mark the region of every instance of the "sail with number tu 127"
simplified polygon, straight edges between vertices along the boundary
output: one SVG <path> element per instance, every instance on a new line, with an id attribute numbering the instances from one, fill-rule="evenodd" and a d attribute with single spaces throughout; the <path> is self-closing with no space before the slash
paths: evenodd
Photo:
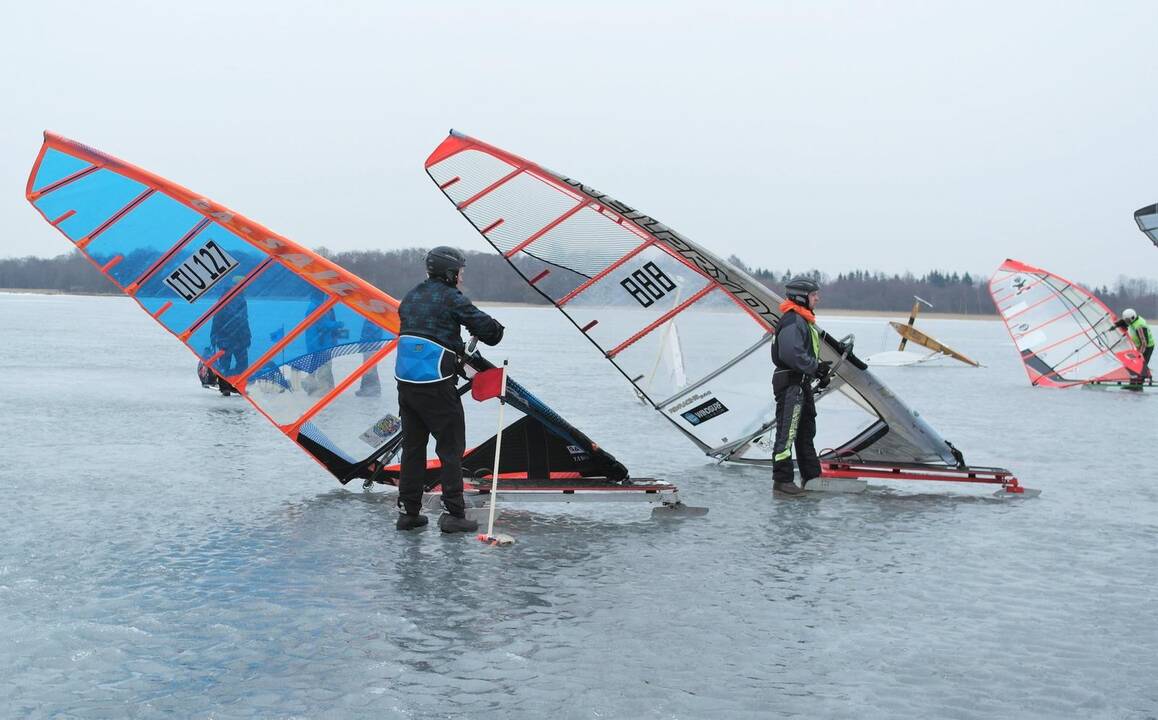
<path id="1" fill-rule="evenodd" d="M 232 386 L 272 423 L 343 483 L 355 478 L 393 479 L 387 465 L 400 448 L 401 432 L 393 360 L 399 330 L 398 301 L 329 260 L 196 193 L 94 149 L 47 132 L 26 187 L 27 198 L 101 273 Z M 627 478 L 626 468 L 512 379 L 506 397 L 512 408 L 500 466 L 504 479 L 601 478 L 620 483 Z M 486 434 L 469 440 L 464 466 L 475 478 L 491 471 L 494 449 Z M 466 361 L 473 371 L 492 366 L 477 353 Z M 494 428 L 489 422 L 470 423 L 472 428 Z"/>
<path id="2" fill-rule="evenodd" d="M 706 454 L 722 460 L 770 465 L 774 428 L 769 351 L 782 299 L 748 274 L 652 218 L 584 184 L 491 145 L 453 131 L 426 160 L 427 173 L 456 208 L 535 290 L 549 300 L 587 337 L 657 411 Z M 834 364 L 836 378 L 817 403 L 821 435 L 816 439 L 826 474 L 836 461 L 883 464 L 894 467 L 964 468 L 962 455 L 885 386 L 845 344 L 822 333 L 821 357 Z M 663 327 L 678 319 L 686 381 L 678 384 L 652 370 L 664 339 Z"/>
<path id="3" fill-rule="evenodd" d="M 995 272 L 989 283 L 990 294 L 1014 342 L 1032 384 L 1036 386 L 1067 387 L 1099 382 L 1129 382 L 1142 368 L 1143 358 L 1133 346 L 1124 330 L 1114 326 L 1118 318 L 1105 304 L 1084 288 L 1051 272 L 1008 258 Z"/>

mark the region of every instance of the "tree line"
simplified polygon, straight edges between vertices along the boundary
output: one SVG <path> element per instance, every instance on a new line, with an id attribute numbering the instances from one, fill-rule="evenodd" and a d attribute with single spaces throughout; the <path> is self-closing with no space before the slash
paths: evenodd
<path id="1" fill-rule="evenodd" d="M 857 270 L 832 276 L 815 269 L 794 273 L 790 268 L 783 271 L 749 267 L 734 255 L 729 261 L 741 267 L 777 293 L 783 294 L 783 284 L 798 274 L 814 278 L 822 284 L 824 309 L 852 309 L 897 312 L 909 310 L 915 294 L 931 303 L 935 311 L 965 314 L 992 314 L 996 311 L 986 285 L 989 279 L 965 273 L 932 270 L 921 275 L 876 272 Z M 78 250 L 52 258 L 31 257 L 0 259 L 0 288 L 43 290 L 71 293 L 115 294 L 119 292 Z M 318 252 L 359 277 L 398 298 L 425 277 L 424 260 L 426 248 L 332 252 L 320 247 Z M 467 251 L 468 261 L 463 290 L 474 300 L 500 302 L 547 303 L 518 276 L 504 259 L 492 253 Z M 1115 286 L 1085 286 L 1118 313 L 1125 307 L 1135 307 L 1144 315 L 1158 315 L 1158 281 L 1121 276 Z"/>

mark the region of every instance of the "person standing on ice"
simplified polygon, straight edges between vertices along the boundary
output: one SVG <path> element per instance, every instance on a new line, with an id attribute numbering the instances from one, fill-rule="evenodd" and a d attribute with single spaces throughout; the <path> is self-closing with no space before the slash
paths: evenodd
<path id="1" fill-rule="evenodd" d="M 773 452 L 773 490 L 775 496 L 793 497 L 803 495 L 806 482 L 820 475 L 820 465 L 814 445 L 816 412 L 811 381 L 819 378 L 818 389 L 827 387 L 832 363 L 820 360 L 820 337 L 815 325 L 814 309 L 819 301 L 820 285 L 808 277 L 797 277 L 786 285 L 787 300 L 780 305 L 781 314 L 770 351 L 775 368 L 772 383 L 776 406 L 776 434 Z M 793 448 L 802 480 L 801 486 L 794 485 Z"/>
<path id="2" fill-rule="evenodd" d="M 244 289 L 237 293 L 233 299 L 213 315 L 210 327 L 210 347 L 221 351 L 222 355 L 216 364 L 217 386 L 221 394 L 225 396 L 239 392 L 224 377 L 239 374 L 248 368 L 248 350 L 252 343 L 247 304 Z M 232 278 L 232 284 L 236 286 L 243 282 L 243 277 L 239 275 Z"/>
<path id="3" fill-rule="evenodd" d="M 459 359 L 465 355 L 461 326 L 487 345 L 495 345 L 503 338 L 504 326 L 473 305 L 458 288 L 462 281 L 466 258 L 457 248 L 439 246 L 430 251 L 424 258 L 428 277 L 405 296 L 399 307 L 400 327 L 395 373 L 402 427 L 402 450 L 399 484 L 399 516 L 396 526 L 400 531 L 423 527 L 429 521 L 420 512 L 427 460 L 427 445 L 430 435 L 434 436 L 441 467 L 439 475 L 445 512 L 438 523 L 442 532 L 474 532 L 478 524 L 466 518 L 461 464 L 465 446 L 465 426 L 464 413 L 457 387 Z"/>
<path id="4" fill-rule="evenodd" d="M 1121 319 L 1116 322 L 1116 326 L 1126 330 L 1131 341 L 1144 358 L 1140 379 L 1144 379 L 1152 376 L 1148 365 L 1155 348 L 1155 336 L 1143 317 L 1139 316 L 1133 308 L 1127 308 L 1122 313 Z"/>

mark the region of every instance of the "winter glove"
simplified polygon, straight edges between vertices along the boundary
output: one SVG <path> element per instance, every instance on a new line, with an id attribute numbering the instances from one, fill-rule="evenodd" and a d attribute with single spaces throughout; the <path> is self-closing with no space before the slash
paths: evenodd
<path id="1" fill-rule="evenodd" d="M 831 375 L 832 363 L 828 361 L 820 361 L 818 365 L 816 373 L 817 382 L 814 389 L 816 391 L 822 391 L 830 385 L 831 381 Z"/>

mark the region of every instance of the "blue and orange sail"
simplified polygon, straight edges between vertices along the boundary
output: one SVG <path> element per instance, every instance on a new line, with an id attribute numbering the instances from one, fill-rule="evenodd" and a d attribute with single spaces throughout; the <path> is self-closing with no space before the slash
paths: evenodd
<path id="1" fill-rule="evenodd" d="M 47 133 L 26 187 L 27 198 L 48 223 L 57 228 L 103 275 L 233 386 L 284 433 L 338 475 L 359 462 L 399 432 L 396 402 L 388 392 L 371 403 L 357 391 L 369 382 L 391 377 L 399 323 L 396 300 L 316 253 L 227 208 L 181 186 L 104 153 L 52 133 Z M 376 382 L 377 389 L 393 384 Z"/>

